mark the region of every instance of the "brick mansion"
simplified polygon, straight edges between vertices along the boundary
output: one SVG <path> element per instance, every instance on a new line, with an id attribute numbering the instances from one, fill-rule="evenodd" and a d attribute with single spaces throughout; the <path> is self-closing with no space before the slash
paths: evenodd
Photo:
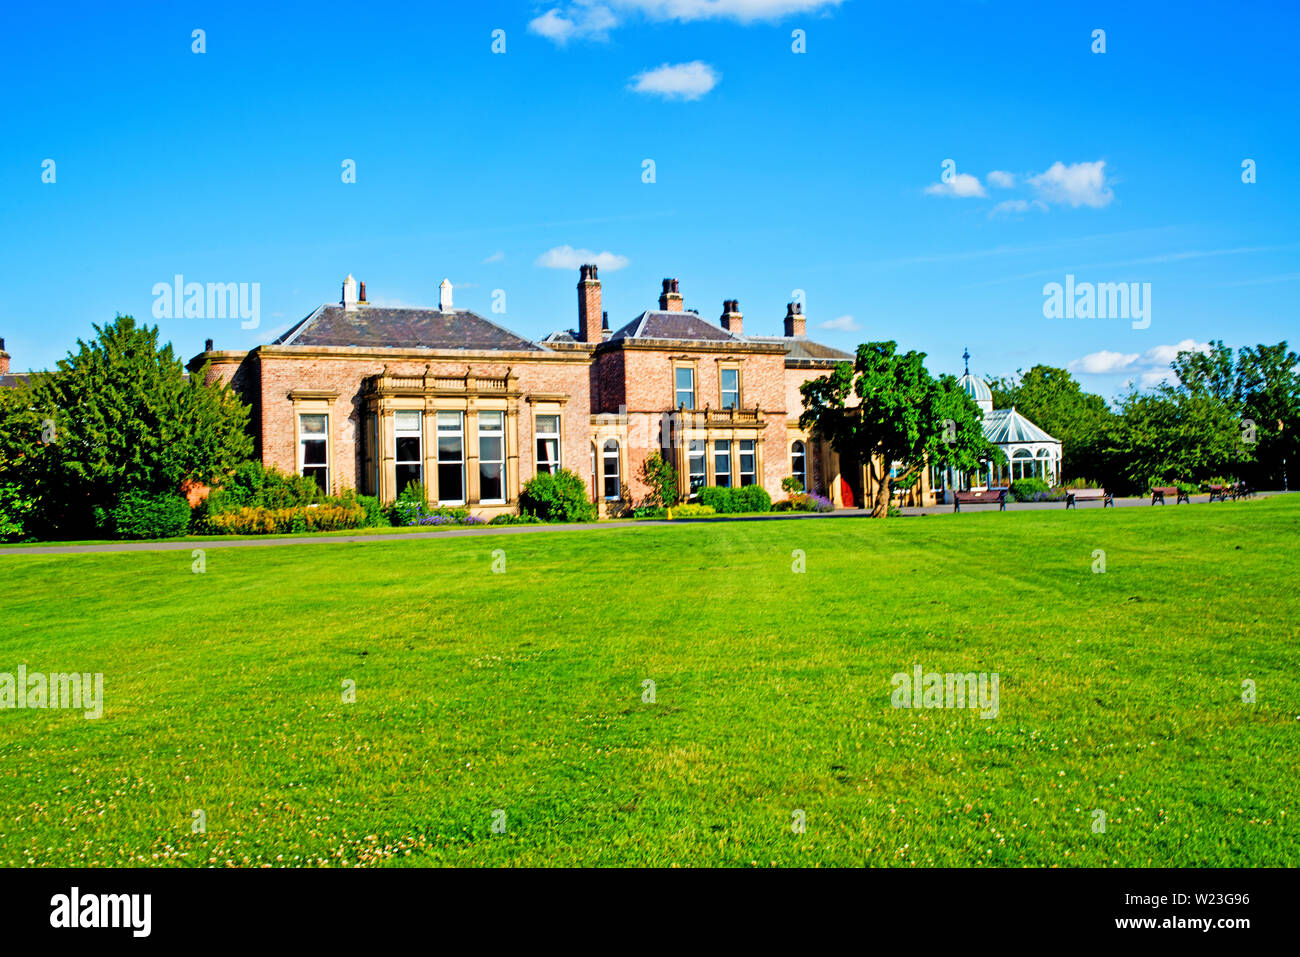
<path id="1" fill-rule="evenodd" d="M 799 428 L 800 385 L 852 356 L 808 339 L 801 304 L 787 304 L 782 335 L 746 334 L 738 300 L 726 300 L 715 323 L 686 308 L 676 279 L 665 279 L 657 305 L 611 331 L 595 265 L 584 265 L 578 281 L 576 327 L 532 341 L 453 303 L 451 283 L 442 281 L 437 308 L 393 308 L 369 305 L 364 284 L 347 277 L 340 301 L 320 306 L 274 341 L 243 352 L 206 349 L 187 364 L 192 373 L 208 365 L 209 380 L 227 381 L 249 406 L 258 455 L 264 464 L 314 477 L 327 492 L 353 488 L 391 502 L 408 483 L 422 481 L 432 502 L 467 506 L 482 517 L 516 510 L 522 484 L 537 474 L 567 468 L 582 477 L 603 514 L 614 514 L 647 494 L 639 472 L 648 455 L 657 450 L 676 466 L 681 496 L 688 498 L 704 486 L 762 485 L 775 500 L 784 497 L 781 481 L 791 475 L 840 506 L 861 506 L 869 475 L 862 463 L 845 461 Z M 916 497 L 933 501 L 928 475 Z"/>

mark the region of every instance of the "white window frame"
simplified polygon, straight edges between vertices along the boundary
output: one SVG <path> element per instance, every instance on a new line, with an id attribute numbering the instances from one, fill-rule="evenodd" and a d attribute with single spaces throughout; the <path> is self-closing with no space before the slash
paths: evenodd
<path id="1" fill-rule="evenodd" d="M 801 482 L 804 492 L 808 492 L 807 475 L 807 447 L 803 441 L 798 439 L 791 443 L 790 455 L 791 459 L 791 474 Z"/>
<path id="2" fill-rule="evenodd" d="M 602 487 L 605 501 L 621 501 L 621 471 L 620 467 L 621 449 L 619 442 L 613 438 L 609 438 L 603 441 L 601 449 Z M 609 494 L 609 481 L 611 477 L 610 464 L 612 460 L 613 466 L 614 494 Z M 609 447 L 613 446 L 612 453 Z"/>
<path id="3" fill-rule="evenodd" d="M 505 504 L 507 494 L 505 460 L 506 453 L 505 442 L 505 413 L 501 411 L 479 411 L 478 416 L 479 467 L 480 470 L 479 481 L 480 504 Z M 500 497 L 490 498 L 482 498 L 483 465 L 500 465 Z M 501 458 L 497 459 L 484 457 L 483 438 L 498 439 Z M 500 426 L 496 428 L 485 428 L 484 421 L 493 417 L 499 417 Z"/>
<path id="4" fill-rule="evenodd" d="M 697 495 L 699 490 L 708 484 L 708 469 L 709 443 L 703 439 L 689 440 L 687 451 L 688 493 L 691 497 Z M 694 465 L 697 460 L 699 464 L 699 471 L 695 470 Z M 698 486 L 695 482 L 697 475 L 699 480 Z"/>
<path id="5" fill-rule="evenodd" d="M 423 414 L 418 410 L 394 410 L 393 424 L 394 444 L 394 481 L 397 494 L 401 494 L 402 489 L 397 486 L 400 467 L 414 465 L 418 471 L 417 477 L 414 481 L 423 483 L 425 477 L 423 457 L 424 452 L 423 431 Z M 416 458 L 412 460 L 399 458 L 399 440 L 405 438 L 415 438 L 418 444 Z M 415 415 L 416 424 L 414 428 L 403 429 L 398 425 L 403 415 L 407 416 Z"/>
<path id="6" fill-rule="evenodd" d="M 467 490 L 465 458 L 465 420 L 464 413 L 458 411 L 438 410 L 435 414 L 434 429 L 438 484 L 438 505 L 460 506 L 466 503 Z M 460 472 L 461 497 L 457 499 L 449 499 L 444 497 L 442 477 L 443 467 L 457 464 Z M 444 459 L 440 440 L 447 436 L 454 436 L 460 439 L 460 455 L 458 460 Z M 442 425 L 442 417 L 451 415 L 457 416 L 457 427 L 453 430 L 449 429 L 445 430 Z"/>
<path id="7" fill-rule="evenodd" d="M 695 370 L 693 366 L 687 365 L 675 365 L 674 370 L 674 409 L 684 405 L 688 409 L 695 409 L 696 391 Z M 691 379 L 689 389 L 682 389 L 678 382 L 678 375 L 683 372 L 687 373 Z M 683 393 L 688 393 L 690 401 L 683 403 L 682 398 Z"/>
<path id="8" fill-rule="evenodd" d="M 731 467 L 732 463 L 732 449 L 730 440 L 715 440 L 711 451 L 713 456 L 714 472 L 714 484 L 718 487 L 732 487 Z M 725 456 L 726 462 L 725 472 L 719 472 L 718 468 L 719 456 Z M 719 476 L 724 474 L 726 478 L 725 486 L 719 480 Z"/>
<path id="9" fill-rule="evenodd" d="M 737 441 L 737 471 L 738 487 L 743 487 L 757 483 L 757 444 L 755 439 L 742 439 Z M 750 458 L 751 470 L 745 471 L 745 458 L 748 454 Z M 744 447 L 749 446 L 749 451 Z M 745 481 L 748 475 L 749 481 Z"/>
<path id="10" fill-rule="evenodd" d="M 324 494 L 330 494 L 330 481 L 332 469 L 332 460 L 330 436 L 330 416 L 328 412 L 298 412 L 298 474 L 305 476 L 308 475 L 306 468 L 317 469 L 324 468 Z M 306 465 L 306 445 L 310 442 L 322 442 L 325 450 L 325 462 L 323 466 L 319 464 Z M 324 420 L 324 430 L 320 433 L 308 433 L 302 426 L 305 418 L 320 418 Z"/>
<path id="11" fill-rule="evenodd" d="M 722 408 L 740 408 L 741 382 L 740 368 L 732 366 L 719 368 L 719 383 L 721 404 Z M 735 387 L 733 391 L 725 387 L 726 377 L 732 373 L 735 377 Z M 728 401 L 729 394 L 733 398 Z"/>
<path id="12" fill-rule="evenodd" d="M 563 449 L 562 436 L 562 423 L 560 413 L 539 413 L 534 416 L 534 447 L 537 454 L 535 464 L 535 474 L 542 474 L 546 471 L 553 475 L 562 468 Z M 555 460 L 542 459 L 542 440 L 554 440 Z M 545 418 L 553 418 L 556 424 L 555 431 L 541 431 L 541 420 Z M 550 467 L 544 469 L 544 464 Z"/>

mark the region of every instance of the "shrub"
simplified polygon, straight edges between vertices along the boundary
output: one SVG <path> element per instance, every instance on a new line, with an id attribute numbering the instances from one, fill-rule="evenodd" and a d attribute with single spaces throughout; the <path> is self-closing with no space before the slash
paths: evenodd
<path id="1" fill-rule="evenodd" d="M 1011 497 L 1018 502 L 1026 502 L 1040 500 L 1036 498 L 1037 494 L 1050 492 L 1050 488 L 1044 480 L 1037 478 L 1023 478 L 1014 480 L 1011 484 L 1010 489 Z"/>
<path id="2" fill-rule="evenodd" d="M 770 495 L 762 486 L 756 484 L 742 487 L 736 490 L 736 495 L 740 512 L 771 512 L 772 502 Z"/>
<path id="3" fill-rule="evenodd" d="M 792 475 L 787 477 L 782 480 L 781 485 L 782 490 L 793 496 L 804 492 L 805 490 L 802 482 L 796 477 Z"/>
<path id="4" fill-rule="evenodd" d="M 674 507 L 673 512 L 674 518 L 699 518 L 711 516 L 715 514 L 714 510 L 711 506 L 695 503 L 685 503 Z"/>
<path id="5" fill-rule="evenodd" d="M 425 486 L 419 482 L 411 482 L 404 487 L 389 510 L 391 524 L 395 526 L 409 526 L 419 524 L 421 519 L 431 514 Z"/>
<path id="6" fill-rule="evenodd" d="M 546 522 L 592 522 L 596 516 L 596 506 L 591 502 L 584 482 L 579 476 L 567 469 L 561 469 L 553 474 L 543 473 L 537 475 L 524 484 L 520 498 L 521 511 L 535 516 Z"/>
<path id="7" fill-rule="evenodd" d="M 24 523 L 34 511 L 35 503 L 18 483 L 0 482 L 0 541 L 21 540 L 24 536 Z"/>
<path id="8" fill-rule="evenodd" d="M 189 527 L 191 516 L 191 510 L 187 500 L 182 496 L 173 493 L 151 494 L 140 492 L 128 492 L 104 515 L 105 530 L 114 537 L 129 539 L 148 539 L 171 538 L 185 534 Z"/>
<path id="9" fill-rule="evenodd" d="M 312 477 L 288 474 L 275 467 L 264 467 L 260 461 L 250 460 L 239 464 L 220 486 L 211 492 L 204 504 L 205 514 L 210 515 L 246 507 L 261 507 L 281 509 L 303 506 L 322 501 L 325 497 Z"/>
<path id="10" fill-rule="evenodd" d="M 640 478 L 649 488 L 649 492 L 641 504 L 645 506 L 661 506 L 670 507 L 678 501 L 678 473 L 674 466 L 662 457 L 661 452 L 655 451 L 650 454 L 641 465 Z"/>
<path id="11" fill-rule="evenodd" d="M 535 516 L 530 514 L 518 514 L 502 513 L 493 517 L 487 524 L 492 525 L 522 525 L 541 524 L 541 520 Z"/>
<path id="12" fill-rule="evenodd" d="M 632 513 L 632 517 L 637 518 L 653 518 L 657 519 L 666 517 L 667 509 L 661 506 L 653 506 L 643 505 L 634 509 Z"/>
<path id="13" fill-rule="evenodd" d="M 711 507 L 717 514 L 733 514 L 771 511 L 772 505 L 770 496 L 760 485 L 751 485 L 737 488 L 707 486 L 699 490 L 699 504 Z"/>
<path id="14" fill-rule="evenodd" d="M 382 504 L 376 496 L 356 495 L 355 502 L 362 507 L 364 515 L 362 527 L 369 528 L 390 526 L 391 522 L 388 511 Z"/>
<path id="15" fill-rule="evenodd" d="M 365 519 L 365 509 L 355 501 L 352 505 L 331 504 L 283 509 L 273 509 L 259 506 L 242 508 L 209 516 L 207 520 L 210 527 L 218 534 L 234 534 L 251 535 L 343 530 L 361 527 Z"/>
<path id="16" fill-rule="evenodd" d="M 801 493 L 791 494 L 787 499 L 774 503 L 772 510 L 780 512 L 793 511 L 810 512 L 814 510 L 814 503 L 811 495 Z"/>

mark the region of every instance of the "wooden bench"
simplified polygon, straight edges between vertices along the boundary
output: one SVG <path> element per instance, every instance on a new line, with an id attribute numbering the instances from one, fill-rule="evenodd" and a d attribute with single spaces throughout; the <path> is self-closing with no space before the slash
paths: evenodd
<path id="1" fill-rule="evenodd" d="M 1191 504 L 1186 492 L 1175 486 L 1167 486 L 1165 487 L 1154 487 L 1151 489 L 1152 495 L 1152 505 L 1159 504 L 1163 505 L 1167 503 L 1165 500 L 1167 495 L 1175 495 L 1177 504 L 1185 502 Z"/>
<path id="2" fill-rule="evenodd" d="M 1005 510 L 1005 501 L 1008 489 L 991 488 L 983 491 L 953 491 L 954 512 L 960 512 L 962 504 L 973 505 L 988 505 L 997 504 L 1001 510 Z"/>
<path id="3" fill-rule="evenodd" d="M 1067 490 L 1066 501 L 1066 508 L 1077 507 L 1079 501 L 1102 501 L 1104 508 L 1108 506 L 1114 507 L 1112 494 L 1106 489 L 1086 489 Z"/>
<path id="4" fill-rule="evenodd" d="M 1229 495 L 1231 495 L 1235 498 L 1234 490 L 1235 486 L 1220 484 L 1212 484 L 1208 486 L 1209 496 L 1209 502 L 1213 503 L 1216 499 L 1222 502 L 1226 502 Z"/>

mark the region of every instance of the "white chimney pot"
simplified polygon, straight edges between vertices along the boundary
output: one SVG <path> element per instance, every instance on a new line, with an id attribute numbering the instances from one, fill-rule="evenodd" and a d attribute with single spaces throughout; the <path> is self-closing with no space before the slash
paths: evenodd
<path id="1" fill-rule="evenodd" d="M 444 278 L 440 284 L 439 289 L 439 309 L 443 312 L 449 312 L 453 311 L 452 298 L 452 285 L 448 279 Z"/>

